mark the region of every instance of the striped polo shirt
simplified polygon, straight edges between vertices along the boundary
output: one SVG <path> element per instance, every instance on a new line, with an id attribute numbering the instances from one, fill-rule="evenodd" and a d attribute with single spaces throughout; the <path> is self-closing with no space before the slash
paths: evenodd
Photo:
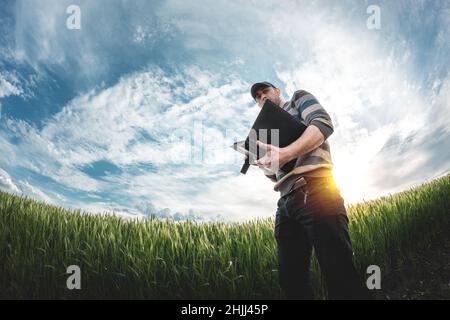
<path id="1" fill-rule="evenodd" d="M 332 134 L 334 129 L 331 118 L 327 112 L 315 97 L 310 93 L 304 90 L 298 90 L 293 95 L 291 99 L 283 105 L 283 109 L 287 111 L 295 117 L 297 117 L 307 126 L 313 125 L 317 127 L 325 137 L 325 141 L 317 148 L 297 158 L 294 169 L 288 172 L 278 169 L 275 175 L 265 175 L 275 183 L 274 190 L 279 191 L 280 186 L 286 181 L 292 181 L 291 176 L 310 176 L 318 177 L 331 176 L 333 165 L 331 157 L 330 148 L 327 138 Z"/>

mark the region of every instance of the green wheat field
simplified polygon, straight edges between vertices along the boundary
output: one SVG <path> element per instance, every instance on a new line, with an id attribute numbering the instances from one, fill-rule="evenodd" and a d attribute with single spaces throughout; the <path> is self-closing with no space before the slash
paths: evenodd
<path id="1" fill-rule="evenodd" d="M 278 282 L 276 250 L 273 228 L 274 218 L 234 224 L 222 223 L 175 222 L 154 219 L 140 220 L 128 220 L 115 216 L 86 214 L 40 203 L 25 197 L 13 196 L 0 191 L 0 298 L 13 299 L 29 298 L 34 299 L 113 299 L 117 298 L 134 299 L 278 299 L 282 297 Z M 450 231 L 450 175 L 443 177 L 407 191 L 349 207 L 350 229 L 355 255 L 355 263 L 362 276 L 367 277 L 366 268 L 370 265 L 379 265 L 384 275 L 407 264 L 417 250 L 434 240 L 439 234 Z M 65 284 L 69 275 L 66 271 L 69 265 L 78 265 L 81 270 L 81 290 L 69 290 Z M 318 299 L 323 293 L 317 262 L 312 260 L 313 282 Z"/>

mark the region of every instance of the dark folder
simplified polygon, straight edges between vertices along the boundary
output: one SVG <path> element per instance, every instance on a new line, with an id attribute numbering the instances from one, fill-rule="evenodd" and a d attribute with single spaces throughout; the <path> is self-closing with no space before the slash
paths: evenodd
<path id="1" fill-rule="evenodd" d="M 266 151 L 256 145 L 256 139 L 264 143 L 272 144 L 278 147 L 286 147 L 299 138 L 308 127 L 298 119 L 270 100 L 267 100 L 260 111 L 244 143 L 236 143 L 234 145 L 235 151 L 238 144 L 248 152 L 248 154 L 255 155 L 256 159 L 260 159 L 265 155 Z M 293 159 L 281 168 L 279 168 L 285 172 L 289 172 L 294 168 L 296 159 Z M 244 164 L 241 169 L 241 174 L 246 174 L 252 160 L 251 157 L 246 159 Z M 278 129 L 278 142 L 277 144 L 276 133 L 270 129 Z"/>

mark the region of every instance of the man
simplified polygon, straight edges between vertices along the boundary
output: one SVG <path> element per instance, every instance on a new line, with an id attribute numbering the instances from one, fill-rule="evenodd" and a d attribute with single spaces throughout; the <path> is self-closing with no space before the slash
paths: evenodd
<path id="1" fill-rule="evenodd" d="M 332 134 L 334 129 L 330 116 L 314 96 L 303 90 L 296 91 L 290 101 L 283 102 L 280 89 L 268 82 L 254 83 L 251 89 L 251 94 L 260 108 L 269 99 L 295 117 L 299 118 L 308 127 L 301 137 L 287 147 L 280 148 L 257 141 L 258 145 L 267 151 L 266 155 L 258 160 L 258 166 L 264 170 L 266 176 L 276 183 L 273 189 L 280 192 L 280 199 L 278 200 L 274 231 L 277 243 L 280 285 L 288 299 L 313 299 L 313 294 L 309 278 L 311 253 L 313 247 L 325 280 L 329 299 L 357 299 L 368 298 L 367 291 L 363 288 L 353 263 L 353 253 L 348 228 L 348 220 L 343 200 L 332 176 L 332 162 L 327 138 Z M 280 168 L 285 164 L 296 158 L 296 166 L 289 172 L 283 172 Z"/>

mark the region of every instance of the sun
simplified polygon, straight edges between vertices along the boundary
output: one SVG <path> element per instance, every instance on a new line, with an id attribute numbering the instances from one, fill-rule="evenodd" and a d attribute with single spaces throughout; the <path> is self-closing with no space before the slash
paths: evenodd
<path id="1" fill-rule="evenodd" d="M 368 180 L 368 165 L 349 158 L 350 159 L 342 159 L 342 161 L 336 160 L 334 162 L 333 175 L 337 185 L 341 192 L 341 194 L 344 199 L 346 204 L 361 202 L 368 197 L 368 190 L 369 186 L 367 182 Z"/>

